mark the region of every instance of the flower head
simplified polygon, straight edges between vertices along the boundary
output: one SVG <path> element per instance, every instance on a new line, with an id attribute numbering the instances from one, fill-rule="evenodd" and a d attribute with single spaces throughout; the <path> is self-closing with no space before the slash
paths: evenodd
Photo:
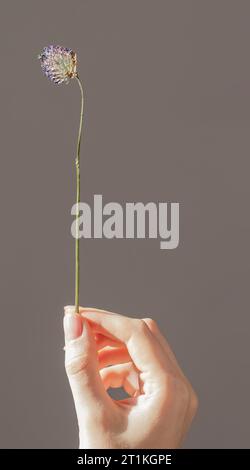
<path id="1" fill-rule="evenodd" d="M 77 58 L 76 53 L 72 50 L 68 48 L 64 48 L 60 46 L 55 46 L 51 45 L 44 48 L 38 58 L 40 59 L 42 69 L 45 75 L 54 83 L 59 85 L 63 83 L 68 84 L 71 78 L 77 78 L 77 72 L 76 68 L 77 62 Z"/>

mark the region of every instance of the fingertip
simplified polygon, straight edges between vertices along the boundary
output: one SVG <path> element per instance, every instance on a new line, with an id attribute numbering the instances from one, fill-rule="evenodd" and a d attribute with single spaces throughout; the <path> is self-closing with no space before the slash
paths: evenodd
<path id="1" fill-rule="evenodd" d="M 82 335 L 83 327 L 83 321 L 80 315 L 79 315 L 75 313 L 69 313 L 69 308 L 66 314 L 65 314 L 63 323 L 64 327 L 65 338 L 65 342 L 68 342 L 77 338 Z"/>
<path id="2" fill-rule="evenodd" d="M 64 306 L 64 313 L 65 315 L 70 314 L 75 314 L 76 312 L 75 306 L 73 305 L 66 305 L 68 306 Z"/>

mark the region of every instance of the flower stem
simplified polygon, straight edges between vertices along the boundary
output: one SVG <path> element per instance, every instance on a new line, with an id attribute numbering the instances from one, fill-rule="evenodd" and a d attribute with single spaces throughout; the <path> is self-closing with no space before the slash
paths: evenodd
<path id="1" fill-rule="evenodd" d="M 81 103 L 80 116 L 79 129 L 77 143 L 77 150 L 75 164 L 76 162 L 76 201 L 77 207 L 76 220 L 79 216 L 80 190 L 80 153 L 82 133 L 83 116 L 84 100 L 83 88 L 80 80 L 77 75 L 76 79 L 79 85 L 81 93 Z M 79 313 L 79 295 L 80 273 L 80 261 L 79 238 L 79 224 L 76 224 L 75 252 L 75 309 L 76 313 Z"/>

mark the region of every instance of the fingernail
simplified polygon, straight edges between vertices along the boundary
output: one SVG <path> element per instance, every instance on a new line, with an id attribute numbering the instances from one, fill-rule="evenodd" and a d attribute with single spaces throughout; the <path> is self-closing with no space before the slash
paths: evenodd
<path id="1" fill-rule="evenodd" d="M 82 333 L 82 320 L 80 316 L 81 315 L 76 314 L 74 310 L 72 312 L 72 307 L 70 311 L 67 307 L 67 313 L 65 308 L 64 324 L 65 340 L 67 342 L 75 339 L 79 337 Z"/>
<path id="2" fill-rule="evenodd" d="M 73 305 L 68 305 L 64 307 L 64 313 L 65 315 L 70 314 L 74 314 L 76 313 L 75 306 Z"/>

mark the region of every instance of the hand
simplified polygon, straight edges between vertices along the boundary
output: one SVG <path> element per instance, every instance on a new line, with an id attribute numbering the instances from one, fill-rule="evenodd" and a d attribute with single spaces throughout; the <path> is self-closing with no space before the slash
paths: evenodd
<path id="1" fill-rule="evenodd" d="M 145 448 L 179 448 L 195 414 L 197 407 L 197 396 L 181 370 L 172 351 L 153 319 L 134 319 L 109 312 L 95 309 L 80 309 L 80 314 L 74 314 L 74 307 L 66 307 L 64 320 L 65 340 L 65 364 L 75 404 L 79 428 L 80 448 Z M 130 397 L 123 400 L 113 400 L 105 390 L 122 386 Z"/>

